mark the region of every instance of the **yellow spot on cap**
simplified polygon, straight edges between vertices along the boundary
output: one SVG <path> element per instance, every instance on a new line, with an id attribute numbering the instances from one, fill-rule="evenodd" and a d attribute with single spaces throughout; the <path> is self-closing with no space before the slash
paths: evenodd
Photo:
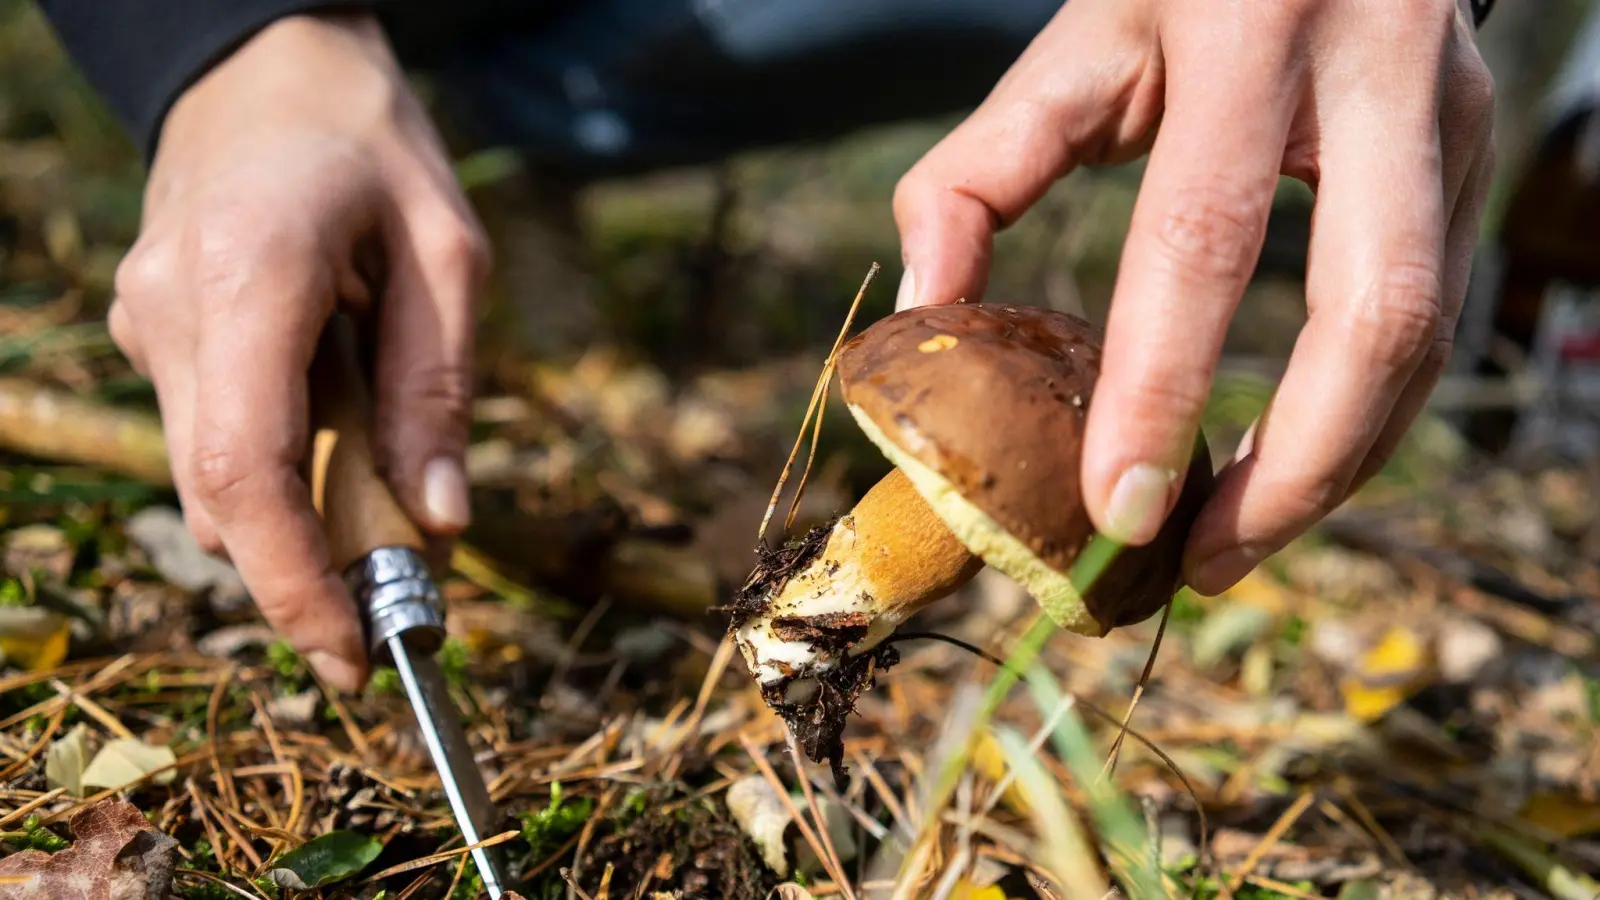
<path id="1" fill-rule="evenodd" d="M 918 347 L 919 351 L 923 353 L 934 353 L 950 349 L 958 344 L 958 339 L 951 334 L 940 333 L 922 342 Z"/>

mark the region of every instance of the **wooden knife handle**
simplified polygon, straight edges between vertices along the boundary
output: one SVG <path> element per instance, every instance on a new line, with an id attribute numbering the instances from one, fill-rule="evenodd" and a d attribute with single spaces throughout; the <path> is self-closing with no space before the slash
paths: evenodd
<path id="1" fill-rule="evenodd" d="M 326 326 L 309 377 L 311 424 L 315 437 L 311 462 L 310 482 L 315 506 L 322 516 L 335 571 L 345 572 L 350 565 L 380 547 L 403 546 L 423 553 L 426 547 L 420 531 L 400 505 L 374 463 L 371 435 L 372 417 L 368 386 L 360 365 L 355 325 L 346 314 L 336 312 Z"/>

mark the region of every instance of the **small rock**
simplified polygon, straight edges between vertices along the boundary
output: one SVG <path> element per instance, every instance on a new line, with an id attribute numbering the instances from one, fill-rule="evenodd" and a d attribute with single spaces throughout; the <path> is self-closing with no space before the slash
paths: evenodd
<path id="1" fill-rule="evenodd" d="M 621 631 L 613 640 L 613 649 L 621 656 L 631 662 L 650 662 L 659 659 L 679 643 L 679 639 L 669 631 L 654 624 Z"/>
<path id="2" fill-rule="evenodd" d="M 1362 637 L 1354 626 L 1344 621 L 1330 619 L 1316 622 L 1312 627 L 1308 646 L 1313 655 L 1326 664 L 1338 669 L 1350 669 L 1356 666 L 1365 648 L 1365 644 Z"/>
<path id="3" fill-rule="evenodd" d="M 16 528 L 7 535 L 3 557 L 3 565 L 6 572 L 20 576 L 39 570 L 53 581 L 64 581 L 71 572 L 73 550 L 63 531 L 51 525 L 37 524 Z"/>
<path id="4" fill-rule="evenodd" d="M 264 624 L 245 624 L 220 627 L 200 638 L 196 643 L 196 648 L 201 654 L 217 658 L 232 659 L 248 648 L 265 647 L 275 640 L 276 635 L 272 628 Z"/>
<path id="5" fill-rule="evenodd" d="M 1170 814 L 1162 817 L 1160 821 L 1160 850 L 1163 863 L 1168 866 L 1176 866 L 1198 857 L 1198 848 L 1192 833 L 1192 824 L 1189 816 Z"/>
<path id="6" fill-rule="evenodd" d="M 166 507 L 148 507 L 127 520 L 126 531 L 130 539 L 142 549 L 161 576 L 178 587 L 194 593 L 209 591 L 213 605 L 220 610 L 237 610 L 248 602 L 249 596 L 241 577 L 232 565 L 201 550 L 187 529 L 180 512 Z"/>
<path id="7" fill-rule="evenodd" d="M 1385 561 L 1371 555 L 1337 547 L 1325 547 L 1296 554 L 1288 559 L 1288 577 L 1290 582 L 1307 593 L 1326 599 L 1353 599 L 1394 595 L 1399 589 L 1399 580 L 1392 567 Z"/>
<path id="8" fill-rule="evenodd" d="M 274 724 L 284 728 L 299 729 L 308 727 L 313 721 L 320 694 L 315 690 L 308 690 L 300 693 L 275 697 L 267 703 L 266 709 Z"/>
<path id="9" fill-rule="evenodd" d="M 1461 684 L 1475 681 L 1489 670 L 1492 664 L 1501 659 L 1504 652 L 1503 641 L 1494 629 L 1476 619 L 1468 617 L 1452 617 L 1442 622 L 1436 640 L 1436 658 L 1441 677 L 1449 683 Z"/>

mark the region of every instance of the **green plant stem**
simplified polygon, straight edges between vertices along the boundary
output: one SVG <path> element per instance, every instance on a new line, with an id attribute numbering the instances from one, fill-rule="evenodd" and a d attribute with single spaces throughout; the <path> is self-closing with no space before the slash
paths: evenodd
<path id="1" fill-rule="evenodd" d="M 1041 610 L 1008 655 L 1004 664 L 988 687 L 977 715 L 969 727 L 968 735 L 961 749 L 945 761 L 926 809 L 932 811 L 943 810 L 948 803 L 975 749 L 976 742 L 1023 671 L 1031 667 L 1058 628 L 1057 624 Z M 1121 544 L 1097 534 L 1076 561 L 1068 578 L 1081 595 L 1088 591 L 1121 549 Z"/>
<path id="2" fill-rule="evenodd" d="M 1479 824 L 1472 829 L 1479 838 L 1521 869 L 1558 900 L 1593 900 L 1600 895 L 1600 883 L 1561 864 L 1557 859 L 1543 851 L 1532 842 L 1503 828 L 1487 824 Z"/>

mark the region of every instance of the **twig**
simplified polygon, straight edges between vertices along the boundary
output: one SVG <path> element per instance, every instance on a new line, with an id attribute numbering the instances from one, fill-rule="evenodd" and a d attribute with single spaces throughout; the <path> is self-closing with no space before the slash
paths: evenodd
<path id="1" fill-rule="evenodd" d="M 387 868 L 364 879 L 361 883 L 372 884 L 392 876 L 436 865 L 458 857 L 463 857 L 477 849 L 495 846 L 521 836 L 519 831 L 509 830 L 495 835 L 473 844 L 433 854 Z"/>
<path id="2" fill-rule="evenodd" d="M 767 528 L 778 503 L 797 456 L 807 428 L 811 424 L 813 413 L 820 416 L 819 403 L 825 396 L 832 374 L 837 354 L 844 343 L 864 295 L 880 269 L 880 265 L 874 261 L 861 285 L 825 363 L 787 461 L 780 475 L 760 524 L 757 537 L 758 543 L 765 541 Z M 799 490 L 794 502 L 799 503 Z"/>
<path id="3" fill-rule="evenodd" d="M 1170 597 L 1165 607 L 1145 665 L 1135 689 L 1133 697 L 1120 725 L 1101 775 L 1102 780 L 1109 777 L 1115 769 L 1125 737 L 1129 729 L 1129 724 L 1151 676 L 1171 613 L 1172 601 Z"/>
<path id="4" fill-rule="evenodd" d="M 747 735 L 741 734 L 738 739 L 751 760 L 787 809 L 801 834 L 814 853 L 829 869 L 829 877 L 842 884 L 845 880 L 842 872 L 834 871 L 831 865 L 829 856 L 817 835 L 796 806 L 763 753 L 750 740 Z"/>
<path id="5" fill-rule="evenodd" d="M 1240 888 L 1245 877 L 1249 876 L 1260 861 L 1282 838 L 1288 830 L 1312 804 L 1316 798 L 1315 792 L 1304 791 L 1300 796 L 1278 819 L 1250 852 L 1230 880 L 1230 889 L 1236 891 Z"/>
<path id="6" fill-rule="evenodd" d="M 787 731 L 786 736 L 789 751 L 794 763 L 799 781 L 821 841 L 828 854 L 827 860 L 830 870 L 837 873 L 836 877 L 848 900 L 854 900 L 854 893 L 846 879 L 843 864 L 832 841 L 827 821 L 816 799 L 807 774 L 804 760 L 792 731 Z"/>

